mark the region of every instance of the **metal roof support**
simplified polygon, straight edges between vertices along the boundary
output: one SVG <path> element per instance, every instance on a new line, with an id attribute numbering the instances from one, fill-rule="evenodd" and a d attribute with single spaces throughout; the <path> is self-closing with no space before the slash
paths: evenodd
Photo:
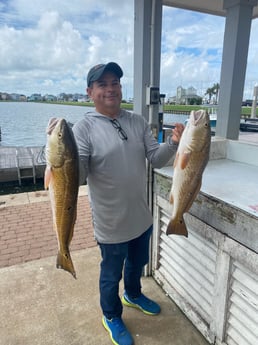
<path id="1" fill-rule="evenodd" d="M 150 30 L 151 6 L 151 2 L 147 0 L 135 0 L 134 3 L 135 12 L 134 33 L 134 100 L 134 112 L 141 114 L 148 120 L 148 108 L 145 101 L 146 99 L 146 87 L 150 82 L 150 76 L 149 72 L 150 68 Z"/>
<path id="2" fill-rule="evenodd" d="M 216 136 L 217 136 L 229 139 L 237 140 L 239 135 L 239 127 L 241 112 L 241 108 L 243 93 L 247 61 L 249 42 L 253 8 L 257 3 L 257 0 L 224 0 L 224 7 L 226 10 L 226 20 L 224 38 L 223 52 L 220 85 L 219 105 L 216 132 Z"/>
<path id="3" fill-rule="evenodd" d="M 134 0 L 135 12 L 134 35 L 134 110 L 135 112 L 143 115 L 147 120 L 151 122 L 152 127 L 158 128 L 158 120 L 159 104 L 152 104 L 148 105 L 146 101 L 148 87 L 154 87 L 159 88 L 160 80 L 160 66 L 161 44 L 162 14 L 162 0 Z"/>
<path id="4" fill-rule="evenodd" d="M 161 38 L 162 16 L 162 0 L 135 0 L 134 3 L 135 13 L 134 36 L 134 112 L 143 115 L 150 124 L 154 135 L 158 138 L 159 118 L 159 95 L 160 73 Z M 147 167 L 148 177 L 147 198 L 150 209 L 152 209 L 153 175 L 151 166 L 148 162 Z M 145 275 L 151 275 L 151 265 L 147 265 L 144 271 Z"/>

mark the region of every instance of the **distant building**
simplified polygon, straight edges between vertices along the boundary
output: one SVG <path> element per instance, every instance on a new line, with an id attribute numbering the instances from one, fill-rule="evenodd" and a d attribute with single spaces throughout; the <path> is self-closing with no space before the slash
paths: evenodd
<path id="1" fill-rule="evenodd" d="M 10 99 L 14 101 L 27 101 L 27 97 L 26 96 L 22 94 L 13 93 L 7 96 L 10 96 L 5 99 Z"/>
<path id="2" fill-rule="evenodd" d="M 8 101 L 8 100 L 20 102 L 25 101 L 29 101 L 33 102 L 42 101 L 53 102 L 57 101 L 66 102 L 70 101 L 71 102 L 89 102 L 90 100 L 89 96 L 85 94 L 77 93 L 71 94 L 61 93 L 57 96 L 50 94 L 45 94 L 43 97 L 42 95 L 38 93 L 34 93 L 27 97 L 26 95 L 15 93 L 0 92 L 0 101 Z"/>
<path id="3" fill-rule="evenodd" d="M 88 95 L 81 94 L 77 93 L 74 93 L 72 99 L 73 97 L 73 101 L 78 102 L 84 102 L 88 101 L 89 97 L 88 99 Z"/>
<path id="4" fill-rule="evenodd" d="M 177 93 L 175 98 L 175 102 L 178 104 L 182 104 L 187 105 L 191 103 L 193 99 L 200 100 L 201 100 L 201 97 L 197 95 L 197 91 L 194 87 L 190 86 L 190 87 L 186 89 L 181 86 L 177 87 Z"/>
<path id="5" fill-rule="evenodd" d="M 41 94 L 35 94 L 37 93 L 33 94 L 30 96 L 29 96 L 27 100 L 30 101 L 42 101 L 43 100 L 43 96 L 42 98 Z"/>
<path id="6" fill-rule="evenodd" d="M 26 95 L 21 94 L 19 98 L 19 101 L 26 102 L 27 100 L 27 99 Z"/>
<path id="7" fill-rule="evenodd" d="M 52 102 L 57 100 L 57 97 L 53 95 L 46 94 L 43 98 L 45 101 Z"/>
<path id="8" fill-rule="evenodd" d="M 176 96 L 171 96 L 167 99 L 167 103 L 170 104 L 176 104 Z"/>
<path id="9" fill-rule="evenodd" d="M 0 99 L 2 100 L 6 100 L 10 99 L 10 97 L 8 93 L 3 92 L 3 94 L 1 91 L 0 95 Z"/>
<path id="10" fill-rule="evenodd" d="M 78 98 L 78 102 L 89 102 L 90 99 L 88 95 L 80 95 Z"/>

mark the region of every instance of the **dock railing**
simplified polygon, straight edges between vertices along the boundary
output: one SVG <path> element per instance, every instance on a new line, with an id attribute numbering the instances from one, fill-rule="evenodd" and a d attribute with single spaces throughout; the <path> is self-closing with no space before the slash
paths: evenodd
<path id="1" fill-rule="evenodd" d="M 35 162 L 33 153 L 31 149 L 27 147 L 17 147 L 16 150 L 16 164 L 18 176 L 19 185 L 21 185 L 21 183 L 22 179 L 29 178 L 33 178 L 33 183 L 36 184 L 36 179 Z"/>

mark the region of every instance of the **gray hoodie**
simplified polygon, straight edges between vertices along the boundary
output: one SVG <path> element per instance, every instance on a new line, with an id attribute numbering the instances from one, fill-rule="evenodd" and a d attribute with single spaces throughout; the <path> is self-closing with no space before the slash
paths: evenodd
<path id="1" fill-rule="evenodd" d="M 167 162 L 176 151 L 177 147 L 170 139 L 167 143 L 159 144 L 153 136 L 149 126 L 144 117 L 121 109 L 117 119 L 127 136 L 127 140 L 122 140 L 117 129 L 113 127 L 110 118 L 95 111 L 88 112 L 83 119 L 77 122 L 73 127 L 74 134 L 78 147 L 80 159 L 80 180 L 82 184 L 87 179 L 96 241 L 100 243 L 119 243 L 128 241 L 138 237 L 152 225 L 152 216 L 147 203 L 146 192 L 147 185 L 146 168 L 146 157 L 151 164 L 153 168 L 160 168 Z"/>

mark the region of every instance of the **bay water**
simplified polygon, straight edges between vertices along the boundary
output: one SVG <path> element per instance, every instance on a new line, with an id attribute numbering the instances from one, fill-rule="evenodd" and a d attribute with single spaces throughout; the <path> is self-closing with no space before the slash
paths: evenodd
<path id="1" fill-rule="evenodd" d="M 50 118 L 55 117 L 63 117 L 68 121 L 74 123 L 83 117 L 85 113 L 89 110 L 89 107 L 79 106 L 73 106 L 50 104 L 27 102 L 0 102 L 0 117 L 1 137 L 0 146 L 43 146 L 46 142 L 46 129 Z"/>
<path id="2" fill-rule="evenodd" d="M 46 129 L 49 119 L 53 117 L 61 117 L 74 124 L 74 123 L 83 118 L 86 112 L 92 109 L 92 108 L 85 106 L 76 106 L 56 104 L 25 102 L 0 102 L 0 119 L 1 137 L 0 146 L 44 146 L 46 142 Z M 164 124 L 179 122 L 183 123 L 188 116 L 189 115 L 184 115 L 164 114 Z"/>

